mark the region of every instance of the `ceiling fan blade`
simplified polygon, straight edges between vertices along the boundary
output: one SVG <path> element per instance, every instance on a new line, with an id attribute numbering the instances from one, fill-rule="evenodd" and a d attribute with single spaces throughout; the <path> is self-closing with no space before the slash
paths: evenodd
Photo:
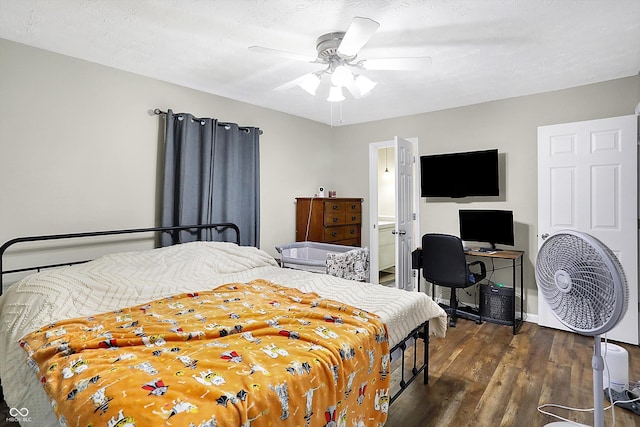
<path id="1" fill-rule="evenodd" d="M 287 90 L 293 87 L 298 86 L 309 93 L 315 96 L 316 88 L 320 85 L 321 81 L 321 74 L 318 72 L 312 72 L 303 75 L 290 81 L 283 84 L 275 88 L 274 90 Z"/>
<path id="2" fill-rule="evenodd" d="M 352 80 L 348 85 L 345 86 L 351 94 L 355 99 L 359 99 L 363 97 L 359 89 Z"/>
<path id="3" fill-rule="evenodd" d="M 273 89 L 278 91 L 283 90 L 287 90 L 300 84 L 308 74 L 299 77 L 285 83 Z"/>
<path id="4" fill-rule="evenodd" d="M 398 57 L 396 58 L 388 58 L 368 59 L 357 62 L 359 67 L 369 70 L 421 70 L 433 63 L 431 57 Z"/>
<path id="5" fill-rule="evenodd" d="M 308 62 L 316 62 L 317 58 L 305 55 L 274 49 L 258 46 L 251 46 L 247 49 L 252 52 L 281 57 L 293 60 Z"/>
<path id="6" fill-rule="evenodd" d="M 345 57 L 351 57 L 356 55 L 372 36 L 378 28 L 380 24 L 372 19 L 360 17 L 354 17 L 337 50 L 339 54 Z"/>

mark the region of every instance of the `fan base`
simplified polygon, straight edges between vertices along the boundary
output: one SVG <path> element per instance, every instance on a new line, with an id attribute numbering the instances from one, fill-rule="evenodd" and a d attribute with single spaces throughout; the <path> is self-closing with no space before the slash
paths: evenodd
<path id="1" fill-rule="evenodd" d="M 566 422 L 563 421 L 559 422 L 553 422 L 545 425 L 545 427 L 577 427 L 575 426 L 584 427 L 590 427 L 588 426 L 583 424 L 571 422 Z"/>

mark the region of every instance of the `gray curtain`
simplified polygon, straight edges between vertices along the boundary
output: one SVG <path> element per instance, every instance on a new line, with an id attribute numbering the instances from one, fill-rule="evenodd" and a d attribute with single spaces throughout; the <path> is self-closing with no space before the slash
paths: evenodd
<path id="1" fill-rule="evenodd" d="M 259 129 L 252 127 L 240 127 L 236 124 L 219 122 L 210 118 L 197 118 L 187 113 L 174 113 L 169 109 L 166 115 L 162 226 L 168 226 L 230 222 L 237 224 L 240 229 L 241 245 L 259 247 L 259 208 L 260 204 L 259 189 Z M 233 241 L 235 237 L 231 229 L 221 234 L 213 232 L 202 236 L 205 240 L 224 240 Z M 197 240 L 199 236 L 183 231 L 179 241 Z M 175 243 L 171 237 L 167 235 L 162 238 L 162 246 Z"/>

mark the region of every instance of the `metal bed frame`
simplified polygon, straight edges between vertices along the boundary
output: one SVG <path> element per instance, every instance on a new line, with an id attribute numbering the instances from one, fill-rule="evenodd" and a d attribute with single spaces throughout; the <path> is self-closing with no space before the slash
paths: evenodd
<path id="1" fill-rule="evenodd" d="M 2 295 L 4 276 L 8 274 L 36 271 L 84 263 L 91 260 L 81 260 L 62 263 L 33 266 L 7 270 L 3 269 L 3 258 L 7 249 L 17 244 L 23 243 L 56 240 L 144 233 L 167 233 L 171 235 L 173 244 L 180 243 L 180 231 L 187 231 L 193 234 L 197 234 L 197 240 L 202 240 L 202 230 L 214 230 L 219 233 L 223 232 L 228 229 L 234 230 L 236 237 L 235 243 L 240 245 L 240 232 L 238 226 L 232 223 L 216 223 L 212 224 L 158 227 L 101 231 L 21 237 L 12 239 L 0 246 L 0 295 Z M 428 385 L 429 335 L 429 321 L 426 321 L 410 332 L 408 336 L 390 350 L 390 354 L 401 352 L 401 360 L 399 388 L 390 398 L 391 405 L 411 383 L 423 372 L 423 383 Z M 410 361 L 411 375 L 407 377 L 405 355 L 411 348 L 413 349 L 412 363 Z M 419 351 L 415 344 L 418 339 L 423 339 L 424 346 L 421 363 L 418 356 Z M 0 384 L 0 398 L 2 398 L 2 389 Z"/>
<path id="2" fill-rule="evenodd" d="M 197 240 L 202 240 L 202 231 L 207 230 L 214 230 L 220 233 L 228 229 L 234 229 L 236 237 L 236 244 L 240 245 L 240 232 L 238 226 L 232 223 L 212 223 L 214 224 L 174 226 L 128 229 L 60 234 L 21 237 L 12 239 L 4 243 L 0 248 L 0 295 L 2 295 L 3 289 L 4 276 L 8 274 L 35 271 L 84 263 L 90 260 L 81 260 L 62 263 L 26 267 L 9 270 L 3 269 L 3 258 L 5 253 L 11 246 L 21 243 L 56 240 L 93 237 L 145 233 L 168 233 L 172 238 L 172 244 L 180 243 L 180 231 L 187 231 L 193 234 L 197 233 Z"/>
<path id="3" fill-rule="evenodd" d="M 411 383 L 423 372 L 423 384 L 428 384 L 428 371 L 429 349 L 429 321 L 427 321 L 415 328 L 403 341 L 399 343 L 390 350 L 391 355 L 396 351 L 401 351 L 401 375 L 399 383 L 400 389 L 391 396 L 390 401 L 391 405 Z M 413 357 L 411 371 L 411 376 L 405 379 L 405 353 L 408 349 L 408 347 L 412 347 L 413 351 Z M 423 339 L 423 359 L 421 363 L 418 362 L 418 349 L 416 345 L 418 339 Z M 413 345 L 406 345 L 411 340 L 415 341 Z"/>

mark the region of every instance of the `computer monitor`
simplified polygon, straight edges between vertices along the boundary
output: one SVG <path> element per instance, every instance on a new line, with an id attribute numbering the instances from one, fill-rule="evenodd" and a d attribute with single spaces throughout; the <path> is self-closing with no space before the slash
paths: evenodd
<path id="1" fill-rule="evenodd" d="M 465 242 L 469 241 L 485 243 L 490 243 L 490 250 L 498 250 L 495 245 L 500 244 L 514 246 L 513 212 L 509 210 L 459 210 L 460 238 Z"/>

